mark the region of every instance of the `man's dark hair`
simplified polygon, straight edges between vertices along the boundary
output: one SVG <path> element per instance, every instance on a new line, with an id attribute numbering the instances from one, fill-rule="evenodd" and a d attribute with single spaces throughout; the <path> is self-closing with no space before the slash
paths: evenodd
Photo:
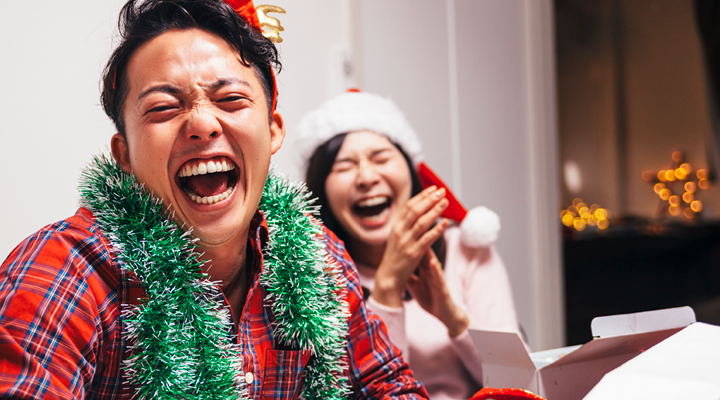
<path id="1" fill-rule="evenodd" d="M 130 58 L 141 45 L 168 31 L 176 29 L 183 30 L 197 28 L 217 35 L 236 49 L 243 63 L 254 70 L 263 87 L 268 106 L 268 113 L 272 114 L 272 101 L 275 90 L 272 67 L 281 68 L 276 47 L 271 41 L 263 36 L 259 29 L 251 25 L 241 17 L 224 0 L 129 0 L 121 10 L 118 25 L 121 43 L 112 54 L 103 72 L 101 103 L 105 112 L 113 121 L 119 133 L 125 137 L 125 126 L 123 118 L 123 111 L 128 89 L 127 68 Z"/>

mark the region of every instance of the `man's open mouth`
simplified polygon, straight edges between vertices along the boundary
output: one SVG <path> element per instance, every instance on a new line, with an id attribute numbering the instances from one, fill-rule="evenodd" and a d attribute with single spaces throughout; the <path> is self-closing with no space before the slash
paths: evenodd
<path id="1" fill-rule="evenodd" d="M 225 157 L 218 157 L 208 160 L 191 160 L 185 163 L 179 170 L 177 174 L 176 180 L 179 186 L 187 195 L 192 200 L 199 204 L 215 204 L 229 197 L 237 181 L 237 172 L 235 168 L 235 164 L 229 159 Z"/>
<path id="2" fill-rule="evenodd" d="M 385 196 L 377 196 L 359 201 L 353 205 L 352 209 L 355 214 L 362 219 L 371 222 L 382 220 L 389 212 L 391 203 L 390 197 Z"/>

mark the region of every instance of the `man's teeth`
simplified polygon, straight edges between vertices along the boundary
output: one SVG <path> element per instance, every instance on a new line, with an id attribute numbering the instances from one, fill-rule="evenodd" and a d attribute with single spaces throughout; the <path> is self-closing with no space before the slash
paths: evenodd
<path id="1" fill-rule="evenodd" d="M 389 199 L 385 196 L 378 196 L 376 197 L 375 197 L 363 200 L 357 203 L 358 208 L 359 207 L 371 207 L 379 205 L 385 203 Z"/>
<path id="2" fill-rule="evenodd" d="M 192 200 L 199 204 L 214 204 L 227 198 L 232 192 L 232 186 L 224 192 L 218 195 L 202 197 L 190 192 L 185 191 L 188 196 Z"/>
<path id="3" fill-rule="evenodd" d="M 187 165 L 181 169 L 178 173 L 178 177 L 186 177 L 190 176 L 203 175 L 208 173 L 223 172 L 234 170 L 235 166 L 233 162 L 225 160 L 221 161 L 212 161 L 200 162 L 196 164 L 192 165 Z"/>

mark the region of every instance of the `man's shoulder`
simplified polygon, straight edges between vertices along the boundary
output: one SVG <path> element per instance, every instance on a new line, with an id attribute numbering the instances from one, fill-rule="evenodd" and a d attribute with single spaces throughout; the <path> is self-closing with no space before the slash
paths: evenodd
<path id="1" fill-rule="evenodd" d="M 54 265 L 67 262 L 68 258 L 75 257 L 92 258 L 109 258 L 109 244 L 96 223 L 92 212 L 84 208 L 80 208 L 75 214 L 65 219 L 48 225 L 40 229 L 25 239 L 11 252 L 3 263 L 5 267 L 15 265 L 33 263 L 47 265 Z"/>

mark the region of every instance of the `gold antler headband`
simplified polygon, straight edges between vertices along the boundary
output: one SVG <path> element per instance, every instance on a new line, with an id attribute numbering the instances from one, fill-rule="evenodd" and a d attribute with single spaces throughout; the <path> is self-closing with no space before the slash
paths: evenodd
<path id="1" fill-rule="evenodd" d="M 279 43 L 284 40 L 280 37 L 280 32 L 284 30 L 278 19 L 267 15 L 269 13 L 279 13 L 284 14 L 286 13 L 284 9 L 280 7 L 272 5 L 258 5 L 256 8 L 262 32 L 263 36 L 275 43 Z"/>

